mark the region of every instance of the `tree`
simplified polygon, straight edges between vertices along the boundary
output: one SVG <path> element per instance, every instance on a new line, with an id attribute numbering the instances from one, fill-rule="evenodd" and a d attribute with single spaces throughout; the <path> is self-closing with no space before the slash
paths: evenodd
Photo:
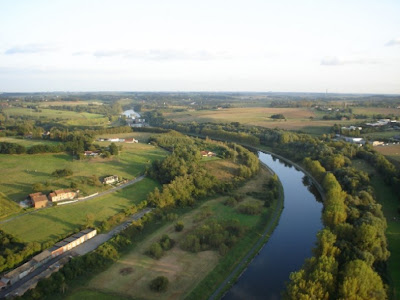
<path id="1" fill-rule="evenodd" d="M 348 263 L 345 267 L 343 274 L 343 281 L 339 288 L 339 293 L 340 299 L 352 300 L 353 299 L 361 300 L 382 299 L 386 299 L 386 293 L 381 279 L 377 273 L 369 266 L 362 260 L 355 260 Z"/>
<path id="2" fill-rule="evenodd" d="M 159 276 L 157 277 L 151 281 L 150 285 L 150 289 L 157 292 L 163 292 L 167 290 L 168 289 L 169 281 L 167 277 L 163 276 Z"/>
<path id="3" fill-rule="evenodd" d="M 184 223 L 182 221 L 178 221 L 177 223 L 176 221 L 175 227 L 175 231 L 179 232 L 183 230 L 184 226 Z"/>
<path id="4" fill-rule="evenodd" d="M 109 147 L 109 151 L 111 155 L 118 155 L 119 152 L 118 147 L 115 143 L 111 143 Z"/>

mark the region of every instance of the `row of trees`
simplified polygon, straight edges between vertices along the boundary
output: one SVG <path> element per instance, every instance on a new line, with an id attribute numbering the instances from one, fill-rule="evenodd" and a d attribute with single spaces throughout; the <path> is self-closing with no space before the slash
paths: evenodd
<path id="1" fill-rule="evenodd" d="M 326 228 L 319 233 L 317 239 L 317 245 L 314 251 L 314 256 L 306 261 L 302 269 L 291 274 L 291 281 L 288 285 L 285 296 L 289 299 L 295 299 L 313 297 L 320 299 L 366 299 L 386 299 L 386 292 L 381 278 L 379 274 L 389 256 L 385 234 L 386 226 L 386 221 L 382 213 L 380 205 L 376 204 L 374 198 L 366 191 L 361 189 L 356 185 L 348 186 L 347 189 L 351 194 L 346 193 L 333 173 L 327 172 L 320 162 L 305 158 L 304 165 L 314 178 L 321 182 L 326 194 L 326 198 L 324 203 L 323 220 Z"/>

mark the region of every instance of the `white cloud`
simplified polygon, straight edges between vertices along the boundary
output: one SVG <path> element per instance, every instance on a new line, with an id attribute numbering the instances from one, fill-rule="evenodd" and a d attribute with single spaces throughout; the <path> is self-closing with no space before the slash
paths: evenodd
<path id="1" fill-rule="evenodd" d="M 8 49 L 3 53 L 7 55 L 22 54 L 33 54 L 42 53 L 53 52 L 57 50 L 57 48 L 58 47 L 41 44 L 26 44 L 28 45 L 16 46 Z"/>
<path id="2" fill-rule="evenodd" d="M 369 58 L 356 58 L 344 59 L 334 56 L 332 57 L 325 57 L 322 59 L 320 64 L 326 66 L 330 66 L 351 65 L 362 65 L 377 64 L 381 64 L 381 61 L 377 59 Z"/>
<path id="3" fill-rule="evenodd" d="M 389 41 L 384 45 L 386 46 L 400 46 L 400 38 L 396 38 L 398 39 L 393 39 Z"/>

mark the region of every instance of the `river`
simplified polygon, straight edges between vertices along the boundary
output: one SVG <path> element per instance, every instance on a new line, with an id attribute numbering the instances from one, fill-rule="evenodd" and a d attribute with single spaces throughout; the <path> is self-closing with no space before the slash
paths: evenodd
<path id="1" fill-rule="evenodd" d="M 249 300 L 264 299 L 279 299 L 291 272 L 298 270 L 303 264 L 305 259 L 312 255 L 311 251 L 315 244 L 317 232 L 323 227 L 321 220 L 322 203 L 317 200 L 315 195 L 311 193 L 308 186 L 304 184 L 305 180 L 305 174 L 294 167 L 286 163 L 274 158 L 269 154 L 259 152 L 259 159 L 278 175 L 284 190 L 284 207 L 278 224 L 269 240 L 250 264 L 234 286 L 224 295 L 223 300 L 229 300 L 244 299 Z"/>

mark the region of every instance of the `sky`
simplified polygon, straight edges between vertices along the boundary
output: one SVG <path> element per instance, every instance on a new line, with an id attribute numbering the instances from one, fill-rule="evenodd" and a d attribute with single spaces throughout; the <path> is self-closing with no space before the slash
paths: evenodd
<path id="1" fill-rule="evenodd" d="M 230 0 L 140 0 L 48 0 L 0 0 L 0 92 L 93 91 L 217 91 L 302 92 L 367 93 L 400 94 L 400 0 L 244 0 L 240 1 Z"/>

